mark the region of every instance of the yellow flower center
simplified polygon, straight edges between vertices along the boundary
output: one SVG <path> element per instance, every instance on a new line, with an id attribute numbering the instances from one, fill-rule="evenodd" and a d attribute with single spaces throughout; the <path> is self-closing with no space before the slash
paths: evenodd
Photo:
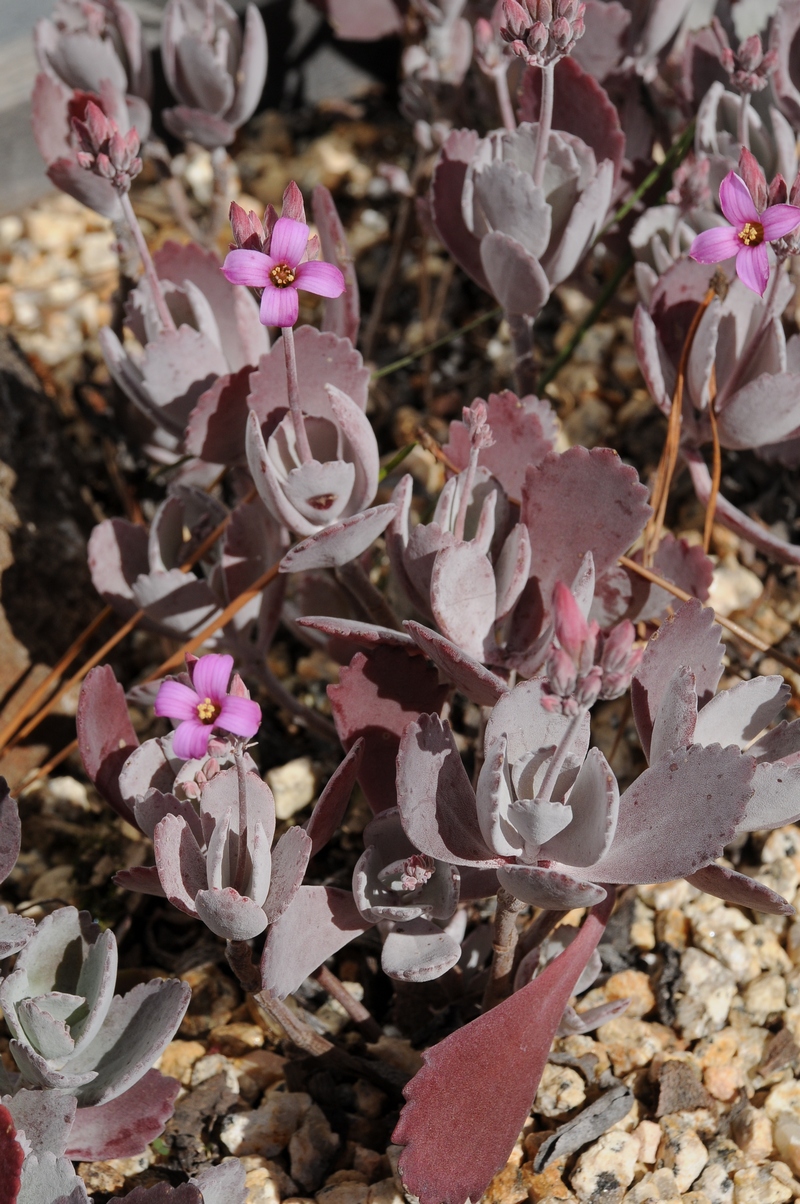
<path id="1" fill-rule="evenodd" d="M 764 233 L 762 224 L 758 222 L 746 222 L 743 227 L 738 233 L 738 237 L 745 246 L 756 246 L 762 243 L 764 239 Z"/>
<path id="2" fill-rule="evenodd" d="M 284 288 L 294 283 L 296 276 L 295 270 L 289 264 L 278 264 L 269 272 L 270 278 L 275 286 L 279 288 Z"/>
<path id="3" fill-rule="evenodd" d="M 203 723 L 210 723 L 214 721 L 220 713 L 220 709 L 210 698 L 206 697 L 196 708 L 198 717 Z"/>

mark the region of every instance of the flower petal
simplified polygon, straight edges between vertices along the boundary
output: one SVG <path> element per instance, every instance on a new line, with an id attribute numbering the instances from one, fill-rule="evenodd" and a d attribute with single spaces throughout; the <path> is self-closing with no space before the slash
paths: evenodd
<path id="1" fill-rule="evenodd" d="M 264 289 L 261 301 L 260 310 L 260 319 L 263 325 L 268 326 L 291 327 L 296 323 L 299 312 L 299 304 L 297 292 L 294 287 L 277 288 L 271 284 Z"/>
<path id="2" fill-rule="evenodd" d="M 800 223 L 800 207 L 788 204 L 777 204 L 765 210 L 760 219 L 763 227 L 765 240 L 769 242 L 785 236 L 793 231 Z"/>
<path id="3" fill-rule="evenodd" d="M 201 701 L 196 692 L 180 682 L 167 680 L 163 682 L 160 687 L 154 705 L 155 716 L 166 717 L 180 721 L 192 720 L 197 718 L 197 705 Z"/>
<path id="4" fill-rule="evenodd" d="M 323 297 L 334 298 L 341 296 L 345 289 L 345 279 L 339 268 L 332 264 L 325 262 L 305 262 L 298 267 L 296 274 L 296 287 Z"/>
<path id="5" fill-rule="evenodd" d="M 294 269 L 299 264 L 306 250 L 310 234 L 309 227 L 305 224 L 288 217 L 281 217 L 275 223 L 270 244 L 269 254 L 274 263 L 287 264 Z"/>
<path id="6" fill-rule="evenodd" d="M 230 283 L 262 288 L 270 282 L 269 272 L 274 265 L 270 257 L 258 251 L 252 250 L 237 249 L 229 252 L 221 269 L 225 277 Z"/>
<path id="7" fill-rule="evenodd" d="M 736 266 L 737 274 L 746 286 L 759 295 L 763 297 L 769 278 L 769 263 L 766 242 L 754 247 L 743 247 L 737 257 Z"/>
<path id="8" fill-rule="evenodd" d="M 218 705 L 223 704 L 233 668 L 234 660 L 231 655 L 209 654 L 200 658 L 194 665 L 192 676 L 193 686 L 200 699 L 209 698 Z"/>
<path id="9" fill-rule="evenodd" d="M 735 230 L 730 227 L 718 227 L 704 231 L 696 236 L 690 249 L 690 257 L 701 263 L 718 263 L 730 258 L 738 253 L 743 245 Z"/>
<path id="10" fill-rule="evenodd" d="M 761 219 L 754 202 L 743 180 L 731 170 L 722 182 L 720 189 L 720 205 L 725 218 L 735 226 L 739 228 L 746 222 L 759 222 Z"/>
<path id="11" fill-rule="evenodd" d="M 195 759 L 205 755 L 212 730 L 211 725 L 203 723 L 197 718 L 179 724 L 173 736 L 173 751 L 176 756 L 185 760 Z"/>
<path id="12" fill-rule="evenodd" d="M 252 700 L 231 696 L 227 696 L 222 705 L 221 711 L 215 722 L 215 726 L 241 737 L 250 738 L 256 733 L 261 723 L 262 716 L 260 706 Z"/>

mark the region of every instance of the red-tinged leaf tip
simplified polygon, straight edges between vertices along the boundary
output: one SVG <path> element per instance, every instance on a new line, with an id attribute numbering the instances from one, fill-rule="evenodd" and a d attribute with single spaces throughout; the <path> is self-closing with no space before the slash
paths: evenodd
<path id="1" fill-rule="evenodd" d="M 0 1171 L 0 1204 L 16 1204 L 21 1182 L 21 1172 L 25 1154 L 16 1137 L 16 1131 L 9 1110 L 0 1104 Z"/>
<path id="2" fill-rule="evenodd" d="M 426 1064 L 404 1090 L 407 1101 L 392 1139 L 405 1147 L 398 1163 L 404 1186 L 424 1204 L 465 1204 L 466 1199 L 479 1200 L 495 1173 L 503 1167 L 530 1110 L 561 1017 L 582 972 L 599 941 L 613 907 L 615 891 L 591 911 L 577 938 L 530 984 L 491 1011 L 468 1024 L 422 1055 Z"/>

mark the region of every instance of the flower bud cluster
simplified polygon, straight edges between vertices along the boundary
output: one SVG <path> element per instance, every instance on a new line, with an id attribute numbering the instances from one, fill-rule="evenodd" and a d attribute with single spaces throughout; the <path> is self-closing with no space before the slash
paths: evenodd
<path id="1" fill-rule="evenodd" d="M 560 582 L 555 587 L 553 602 L 553 621 L 558 645 L 553 648 L 546 665 L 549 695 L 541 700 L 546 709 L 572 715 L 589 708 L 600 698 L 607 700 L 619 697 L 629 688 L 632 676 L 641 661 L 643 649 L 634 647 L 635 629 L 630 621 L 620 622 L 604 637 L 598 624 L 586 620 L 570 590 Z"/>
<path id="2" fill-rule="evenodd" d="M 719 62 L 730 77 L 730 84 L 738 93 L 747 94 L 759 92 L 766 88 L 770 77 L 777 63 L 778 56 L 776 50 L 764 52 L 760 35 L 756 33 L 742 41 L 737 52 L 732 49 L 719 21 L 715 19 L 714 27 L 721 44 Z"/>
<path id="3" fill-rule="evenodd" d="M 71 120 L 72 129 L 78 141 L 77 161 L 81 167 L 108 181 L 121 193 L 129 191 L 132 180 L 142 171 L 142 161 L 139 156 L 140 142 L 137 130 L 133 126 L 124 136 L 114 121 L 105 115 L 99 106 L 92 101 L 87 102 L 83 117 L 73 116 Z"/>
<path id="4" fill-rule="evenodd" d="M 464 407 L 462 411 L 462 420 L 468 431 L 471 448 L 478 452 L 494 445 L 495 440 L 488 422 L 488 410 L 486 402 L 481 399 L 476 399 L 470 407 Z"/>
<path id="5" fill-rule="evenodd" d="M 585 3 L 578 0 L 504 0 L 503 8 L 504 24 L 501 29 L 501 36 L 511 44 L 512 50 L 529 65 L 544 68 L 571 53 L 577 40 L 585 33 L 584 19 Z"/>
<path id="6" fill-rule="evenodd" d="M 473 34 L 473 49 L 475 60 L 480 70 L 487 76 L 493 76 L 506 70 L 515 53 L 502 34 L 503 18 L 503 5 L 502 0 L 495 7 L 490 20 L 482 17 L 475 22 Z"/>

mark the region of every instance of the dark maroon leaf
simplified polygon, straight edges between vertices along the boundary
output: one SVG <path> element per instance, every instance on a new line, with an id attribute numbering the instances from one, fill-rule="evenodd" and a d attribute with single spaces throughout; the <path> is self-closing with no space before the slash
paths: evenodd
<path id="1" fill-rule="evenodd" d="M 21 1181 L 21 1172 L 24 1159 L 23 1149 L 16 1139 L 16 1131 L 9 1110 L 0 1104 L 0 1167 L 2 1171 L 0 1178 L 0 1204 L 15 1204 Z"/>
<path id="2" fill-rule="evenodd" d="M 614 892 L 591 911 L 578 937 L 526 987 L 423 1054 L 425 1065 L 403 1091 L 407 1100 L 392 1140 L 405 1147 L 398 1163 L 404 1186 L 424 1204 L 463 1204 L 467 1199 L 479 1201 L 494 1174 L 503 1167 L 528 1115 L 561 1017 L 581 974 L 600 939 L 614 904 Z"/>
<path id="3" fill-rule="evenodd" d="M 123 688 L 116 680 L 112 669 L 108 666 L 98 666 L 88 673 L 81 689 L 77 713 L 77 733 L 80 752 L 86 772 L 108 803 L 119 815 L 133 826 L 138 827 L 132 808 L 123 798 L 118 783 L 119 774 L 124 763 L 139 743 L 129 716 Z"/>
<path id="4" fill-rule="evenodd" d="M 107 1103 L 77 1110 L 70 1135 L 66 1156 L 74 1160 L 102 1160 L 137 1156 L 142 1153 L 152 1141 L 162 1133 L 166 1123 L 172 1115 L 176 1098 L 180 1089 L 178 1081 L 155 1070 L 150 1070 L 124 1093 Z"/>
<path id="5" fill-rule="evenodd" d="M 471 657 L 456 644 L 421 624 L 409 620 L 403 624 L 418 647 L 432 660 L 446 680 L 450 682 L 471 701 L 481 706 L 493 706 L 509 689 L 504 681 Z"/>
<path id="6" fill-rule="evenodd" d="M 379 646 L 367 653 L 357 653 L 348 667 L 341 669 L 339 684 L 328 686 L 334 721 L 343 745 L 348 752 L 359 737 L 364 737 L 364 752 L 358 780 L 374 813 L 397 805 L 395 762 L 402 734 L 409 723 L 424 713 L 441 712 L 450 688 L 439 683 L 437 670 L 420 655 L 401 648 Z"/>
<path id="7" fill-rule="evenodd" d="M 15 799 L 11 797 L 8 784 L 4 778 L 0 777 L 0 884 L 7 878 L 15 866 L 21 846 L 21 823 L 17 803 Z"/>
<path id="8" fill-rule="evenodd" d="M 305 829 L 312 842 L 311 854 L 312 858 L 327 844 L 341 824 L 348 806 L 353 787 L 358 775 L 364 751 L 364 739 L 357 739 L 345 757 L 327 783 L 315 806 L 311 816 L 305 825 Z"/>

